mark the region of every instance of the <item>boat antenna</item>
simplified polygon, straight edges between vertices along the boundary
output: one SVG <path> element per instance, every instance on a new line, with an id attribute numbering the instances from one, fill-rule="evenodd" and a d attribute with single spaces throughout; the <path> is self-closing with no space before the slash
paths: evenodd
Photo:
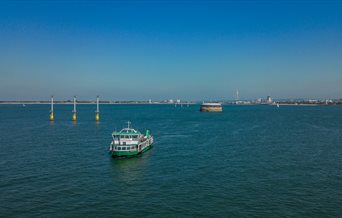
<path id="1" fill-rule="evenodd" d="M 126 122 L 128 123 L 128 130 L 130 127 L 131 122 L 130 121 Z"/>

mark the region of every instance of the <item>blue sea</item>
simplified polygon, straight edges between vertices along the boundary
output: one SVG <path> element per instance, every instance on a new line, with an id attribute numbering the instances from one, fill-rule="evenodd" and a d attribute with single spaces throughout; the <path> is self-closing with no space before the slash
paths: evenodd
<path id="1" fill-rule="evenodd" d="M 222 113 L 200 113 L 198 105 L 179 107 L 172 105 L 100 105 L 101 122 L 95 123 L 95 105 L 78 105 L 78 122 L 72 123 L 72 105 L 55 105 L 55 122 L 49 122 L 49 105 L 0 105 L 0 217 L 216 217 L 342 217 L 342 106 L 283 106 L 279 107 L 258 105 L 254 106 L 226 105 Z M 151 129 L 155 142 L 152 149 L 140 156 L 128 159 L 113 159 L 108 152 L 112 131 L 125 127 L 128 119 L 137 130 Z"/>

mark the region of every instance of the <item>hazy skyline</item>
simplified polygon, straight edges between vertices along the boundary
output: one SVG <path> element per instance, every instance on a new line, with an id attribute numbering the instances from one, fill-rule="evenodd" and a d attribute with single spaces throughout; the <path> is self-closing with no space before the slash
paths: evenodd
<path id="1" fill-rule="evenodd" d="M 253 99 L 270 95 L 274 98 L 342 98 L 342 3 L 338 1 L 200 1 L 74 1 L 70 2 L 64 1 L 1 1 L 0 9 L 0 100 L 49 100 L 51 93 L 59 100 L 70 99 L 76 94 L 80 99 L 95 99 L 96 95 L 100 95 L 102 99 L 119 100 L 156 100 L 167 99 L 202 100 L 234 99 L 238 87 L 240 99 Z"/>

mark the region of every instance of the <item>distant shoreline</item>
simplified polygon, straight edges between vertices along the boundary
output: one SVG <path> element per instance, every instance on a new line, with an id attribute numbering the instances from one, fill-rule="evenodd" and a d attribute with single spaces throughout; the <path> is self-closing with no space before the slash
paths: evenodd
<path id="1" fill-rule="evenodd" d="M 0 104 L 6 105 L 18 105 L 22 104 L 29 105 L 49 105 L 52 103 L 44 102 L 0 102 Z M 142 105 L 155 104 L 161 104 L 170 105 L 174 105 L 174 103 L 139 103 L 129 102 L 125 103 L 123 102 L 119 103 L 113 102 L 100 102 L 99 104 L 103 105 L 104 104 L 138 104 Z M 54 105 L 71 105 L 74 103 L 72 102 L 54 102 Z M 92 105 L 97 103 L 95 102 L 77 102 L 77 105 L 83 104 L 84 105 Z M 180 104 L 198 104 L 196 103 L 177 103 Z"/>
<path id="2" fill-rule="evenodd" d="M 147 102 L 99 102 L 99 104 L 104 105 L 102 104 L 115 105 L 127 104 L 142 105 L 150 105 L 154 104 L 161 105 L 188 105 L 186 104 L 193 105 L 198 104 L 200 103 L 190 102 L 174 103 L 154 102 L 151 103 Z M 50 102 L 33 102 L 20 101 L 16 102 L 0 102 L 0 105 L 44 105 L 49 105 L 52 103 Z M 74 103 L 72 102 L 54 102 L 54 105 L 71 105 Z M 77 105 L 91 105 L 96 104 L 96 102 L 77 102 Z"/>
<path id="3" fill-rule="evenodd" d="M 137 102 L 133 101 L 123 102 L 114 102 L 104 101 L 99 103 L 99 104 L 104 105 L 199 105 L 203 103 L 199 102 L 183 102 L 179 103 L 159 102 L 151 102 L 153 103 L 145 102 Z M 26 101 L 1 101 L 0 105 L 50 105 L 51 103 L 52 102 Z M 285 103 L 278 102 L 279 106 L 337 106 L 341 104 L 323 104 L 311 103 L 313 104 L 307 103 Z M 232 105 L 251 106 L 255 105 L 266 106 L 277 106 L 277 104 L 261 104 L 255 103 L 241 104 L 237 104 L 230 102 L 225 102 L 221 104 L 224 105 Z M 53 103 L 55 104 L 53 105 L 71 105 L 74 103 L 72 102 L 65 102 L 57 101 Z M 95 102 L 91 102 L 81 101 L 76 103 L 78 104 L 76 105 L 93 105 L 97 103 Z"/>

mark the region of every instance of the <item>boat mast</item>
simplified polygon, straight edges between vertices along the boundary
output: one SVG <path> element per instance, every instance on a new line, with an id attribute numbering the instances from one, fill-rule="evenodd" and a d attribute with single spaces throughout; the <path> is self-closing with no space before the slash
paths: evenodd
<path id="1" fill-rule="evenodd" d="M 128 123 L 128 130 L 130 127 L 131 122 L 130 121 L 126 122 Z"/>

